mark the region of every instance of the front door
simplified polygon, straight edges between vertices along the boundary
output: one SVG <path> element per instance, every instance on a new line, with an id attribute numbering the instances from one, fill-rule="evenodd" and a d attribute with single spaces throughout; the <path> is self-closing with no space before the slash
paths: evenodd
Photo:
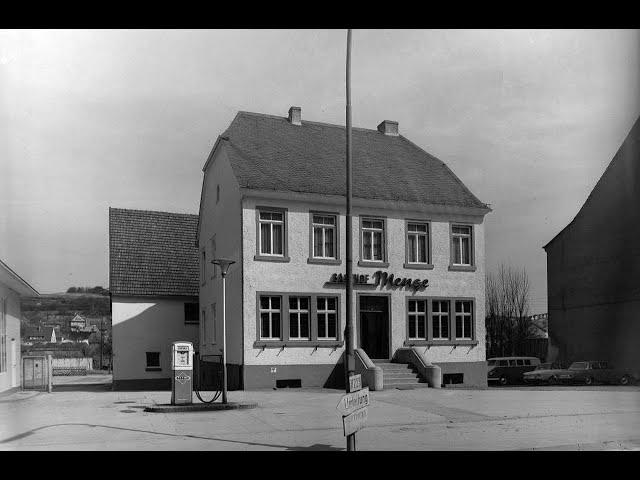
<path id="1" fill-rule="evenodd" d="M 360 347 L 364 350 L 371 359 L 389 359 L 389 305 L 387 296 L 367 296 L 363 295 L 359 297 L 359 317 Z"/>
<path id="2" fill-rule="evenodd" d="M 16 339 L 11 339 L 11 369 L 12 387 L 16 387 L 19 386 L 18 376 L 17 357 L 18 357 Z"/>

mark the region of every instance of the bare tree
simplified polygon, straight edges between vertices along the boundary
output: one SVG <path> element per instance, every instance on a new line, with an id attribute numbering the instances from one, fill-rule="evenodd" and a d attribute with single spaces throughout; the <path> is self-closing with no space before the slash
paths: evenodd
<path id="1" fill-rule="evenodd" d="M 531 323 L 529 316 L 529 304 L 530 282 L 525 269 L 520 270 L 501 264 L 497 273 L 488 273 L 486 277 L 486 322 L 488 354 L 492 356 L 509 354 L 516 355 L 522 351 L 525 340 L 530 335 Z"/>

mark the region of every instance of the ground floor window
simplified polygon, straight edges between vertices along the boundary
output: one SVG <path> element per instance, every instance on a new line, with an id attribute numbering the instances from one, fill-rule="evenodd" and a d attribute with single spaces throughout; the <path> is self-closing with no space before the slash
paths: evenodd
<path id="1" fill-rule="evenodd" d="M 408 335 L 409 339 L 418 339 L 427 340 L 427 300 L 408 300 Z"/>
<path id="2" fill-rule="evenodd" d="M 157 371 L 161 370 L 160 363 L 160 352 L 146 352 L 146 371 Z"/>
<path id="3" fill-rule="evenodd" d="M 277 345 L 282 346 L 335 346 L 341 342 L 340 333 L 339 296 L 310 293 L 280 293 L 262 292 L 257 294 L 257 346 L 261 347 Z"/>
<path id="4" fill-rule="evenodd" d="M 455 317 L 456 319 L 456 339 L 461 339 L 472 340 L 472 302 L 468 300 L 463 301 L 455 301 L 456 309 Z"/>
<path id="5" fill-rule="evenodd" d="M 317 297 L 317 324 L 318 328 L 317 333 L 319 339 L 333 340 L 337 339 L 337 320 L 336 297 Z"/>
<path id="6" fill-rule="evenodd" d="M 260 299 L 260 338 L 270 340 L 277 339 L 281 339 L 280 329 L 281 317 L 281 296 L 262 296 Z"/>
<path id="7" fill-rule="evenodd" d="M 309 340 L 309 297 L 297 297 L 293 296 L 289 298 L 289 338 L 299 340 Z"/>
<path id="8" fill-rule="evenodd" d="M 474 299 L 448 298 L 433 298 L 429 297 L 417 298 L 408 297 L 407 302 L 407 339 L 406 344 L 413 345 L 427 344 L 431 345 L 444 344 L 453 344 L 463 342 L 475 342 L 474 332 L 475 328 L 474 319 Z"/>

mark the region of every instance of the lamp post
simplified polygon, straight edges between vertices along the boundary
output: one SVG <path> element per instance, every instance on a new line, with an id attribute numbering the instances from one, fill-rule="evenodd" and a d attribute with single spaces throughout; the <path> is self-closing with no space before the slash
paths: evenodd
<path id="1" fill-rule="evenodd" d="M 223 345 L 222 349 L 223 353 L 223 380 L 222 403 L 227 404 L 227 379 L 226 356 L 226 301 L 225 297 L 226 293 L 226 276 L 231 265 L 236 261 L 222 258 L 212 259 L 211 263 L 220 267 L 222 276 L 222 315 L 223 319 L 222 326 L 223 324 L 222 333 Z"/>

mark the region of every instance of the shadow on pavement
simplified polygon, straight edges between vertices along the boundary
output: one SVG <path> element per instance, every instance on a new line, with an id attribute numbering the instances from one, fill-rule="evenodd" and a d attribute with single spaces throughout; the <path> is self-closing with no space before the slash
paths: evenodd
<path id="1" fill-rule="evenodd" d="M 185 438 L 189 438 L 248 445 L 262 447 L 280 448 L 293 451 L 342 451 L 343 449 L 323 444 L 316 444 L 306 447 L 294 447 L 286 445 L 261 443 L 226 439 L 217 437 L 209 437 L 194 435 L 169 433 L 138 429 L 97 424 L 81 423 L 60 423 L 36 428 L 8 438 L 0 440 L 0 444 L 5 444 L 26 438 L 40 431 L 45 429 L 63 426 L 82 426 L 94 428 L 98 427 L 116 430 L 150 434 L 163 436 Z"/>

